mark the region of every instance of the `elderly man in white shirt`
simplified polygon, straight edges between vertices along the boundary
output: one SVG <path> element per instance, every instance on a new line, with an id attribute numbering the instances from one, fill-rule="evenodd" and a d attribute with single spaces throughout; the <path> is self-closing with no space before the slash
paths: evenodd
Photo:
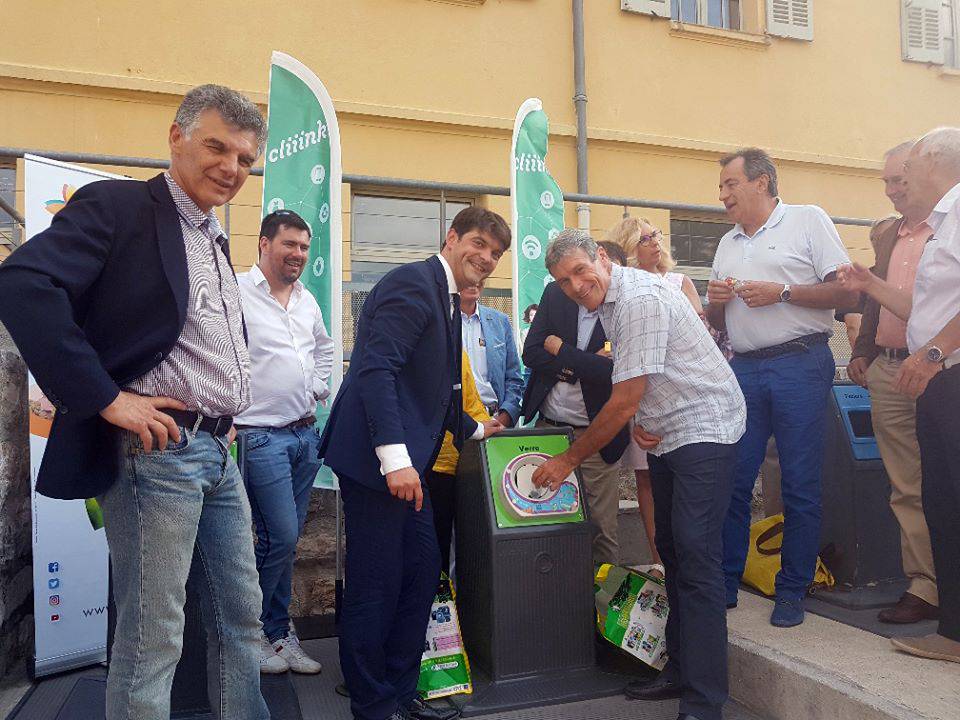
<path id="1" fill-rule="evenodd" d="M 720 198 L 736 226 L 720 240 L 708 286 L 706 316 L 714 328 L 726 329 L 735 354 L 731 364 L 747 402 L 747 430 L 738 445 L 733 495 L 724 531 L 724 566 L 728 607 L 735 607 L 748 549 L 752 491 L 771 435 L 775 437 L 780 460 L 785 521 L 781 558 L 783 563 L 776 579 L 776 601 L 770 622 L 777 627 L 790 627 L 804 622 L 803 599 L 814 575 L 819 542 L 821 515 L 821 472 L 825 438 L 824 413 L 836 366 L 827 342 L 832 333 L 834 308 L 855 306 L 858 296 L 835 281 L 836 269 L 850 261 L 832 221 L 821 208 L 811 205 L 788 205 L 778 198 L 776 169 L 768 155 L 758 148 L 746 148 L 721 159 Z"/>
<path id="2" fill-rule="evenodd" d="M 636 699 L 655 700 L 680 697 L 679 718 L 720 720 L 727 693 L 727 635 L 721 551 L 722 528 L 730 496 L 736 443 L 745 430 L 746 414 L 744 400 L 731 369 L 686 296 L 659 276 L 637 269 L 613 266 L 588 234 L 579 230 L 565 230 L 550 244 L 544 262 L 564 293 L 588 311 L 599 311 L 599 318 L 612 343 L 613 387 L 609 400 L 568 450 L 544 463 L 533 475 L 534 484 L 557 487 L 572 470 L 604 446 L 632 416 L 635 421 L 635 440 L 648 453 L 655 504 L 656 544 L 664 562 L 670 610 L 666 634 L 670 662 L 656 680 L 629 684 L 625 694 Z"/>
<path id="3" fill-rule="evenodd" d="M 299 280 L 310 250 L 310 226 L 295 212 L 283 210 L 268 214 L 261 223 L 258 264 L 238 277 L 248 338 L 251 367 L 251 406 L 234 420 L 244 446 L 244 477 L 257 535 L 255 554 L 263 598 L 260 667 L 262 673 L 296 672 L 310 674 L 321 672 L 321 665 L 305 654 L 291 626 L 288 612 L 295 550 L 304 523 L 312 486 L 320 466 L 315 414 L 317 403 L 329 397 L 328 381 L 331 374 L 334 348 L 316 300 Z"/>
<path id="4" fill-rule="evenodd" d="M 918 266 L 912 296 L 857 265 L 841 268 L 840 281 L 853 289 L 867 292 L 896 316 L 907 321 L 907 346 L 911 354 L 902 364 L 893 385 L 897 390 L 917 400 L 916 427 L 921 459 L 923 508 L 930 534 L 940 607 L 938 632 L 927 636 L 893 638 L 892 642 L 898 649 L 922 657 L 960 662 L 960 478 L 960 318 L 960 128 L 939 128 L 925 135 L 913 147 L 903 167 L 908 201 L 920 210 L 933 234 L 926 244 Z"/>

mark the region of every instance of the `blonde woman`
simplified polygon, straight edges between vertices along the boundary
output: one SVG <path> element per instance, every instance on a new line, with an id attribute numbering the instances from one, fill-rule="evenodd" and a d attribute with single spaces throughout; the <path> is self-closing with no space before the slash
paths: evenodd
<path id="1" fill-rule="evenodd" d="M 627 265 L 663 276 L 665 280 L 685 294 L 699 315 L 703 318 L 703 308 L 693 282 L 685 275 L 671 271 L 675 264 L 668 250 L 664 245 L 661 231 L 645 218 L 625 217 L 608 232 L 604 241 L 615 244 L 623 249 Z M 648 572 L 655 577 L 664 578 L 664 570 L 661 558 L 655 544 L 654 521 L 654 504 L 646 452 L 633 440 L 632 432 L 630 442 L 621 459 L 621 466 L 625 469 L 634 471 L 636 483 L 638 506 L 650 548 L 652 564 Z"/>

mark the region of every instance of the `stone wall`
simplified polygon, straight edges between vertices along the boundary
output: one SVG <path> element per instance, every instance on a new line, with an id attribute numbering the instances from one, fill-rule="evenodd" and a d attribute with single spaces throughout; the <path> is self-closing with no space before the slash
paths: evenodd
<path id="1" fill-rule="evenodd" d="M 306 617 L 334 613 L 334 604 L 336 565 L 336 495 L 331 491 L 314 491 L 312 496 L 303 533 L 298 544 L 293 581 L 293 597 L 290 609 L 290 617 Z"/>
<path id="2" fill-rule="evenodd" d="M 0 676 L 24 661 L 33 650 L 33 616 L 30 490 L 26 368 L 7 332 L 0 325 Z"/>

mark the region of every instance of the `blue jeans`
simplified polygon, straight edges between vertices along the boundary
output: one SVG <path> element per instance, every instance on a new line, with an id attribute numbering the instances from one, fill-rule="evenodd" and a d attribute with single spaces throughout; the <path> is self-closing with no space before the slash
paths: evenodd
<path id="1" fill-rule="evenodd" d="M 425 483 L 422 509 L 417 513 L 412 502 L 397 499 L 385 490 L 375 490 L 345 477 L 340 477 L 341 494 L 344 506 L 346 541 L 346 571 L 343 607 L 341 612 L 339 653 L 344 680 L 351 697 L 351 709 L 356 720 L 384 720 L 415 697 L 429 616 L 439 580 L 440 554 L 433 519 L 433 508 L 429 490 Z"/>
<path id="2" fill-rule="evenodd" d="M 207 632 L 210 702 L 215 717 L 221 720 L 268 720 L 270 714 L 260 693 L 258 652 L 260 625 L 258 617 L 261 602 L 253 554 L 250 510 L 237 466 L 228 453 L 225 439 L 180 428 L 182 442 L 168 445 L 164 451 L 145 452 L 138 437 L 124 432 L 121 444 L 120 473 L 116 481 L 100 498 L 112 565 L 117 621 L 106 695 L 107 720 L 170 720 L 170 690 L 183 642 L 185 586 L 195 551 L 202 567 L 201 602 Z"/>
<path id="3" fill-rule="evenodd" d="M 828 345 L 811 346 L 808 351 L 769 359 L 752 359 L 735 356 L 731 364 L 745 398 L 747 411 L 746 432 L 737 444 L 733 494 L 724 529 L 724 567 L 728 603 L 735 600 L 748 553 L 752 491 L 772 433 L 775 438 L 779 454 L 785 520 L 781 555 L 782 567 L 776 578 L 776 597 L 795 600 L 803 597 L 813 579 L 818 551 L 821 517 L 821 477 L 824 447 L 826 406 L 835 371 L 835 363 Z"/>
<path id="4" fill-rule="evenodd" d="M 290 620 L 288 612 L 291 596 L 292 573 L 297 543 L 305 521 L 312 485 L 322 462 L 318 458 L 319 437 L 313 426 L 291 429 L 252 428 L 240 431 L 245 444 L 244 457 L 244 480 L 256 529 L 257 541 L 255 548 L 256 563 L 263 600 L 261 618 L 265 635 L 272 643 L 287 635 Z"/>
<path id="5" fill-rule="evenodd" d="M 666 633 L 669 662 L 665 671 L 681 683 L 680 711 L 705 720 L 720 720 L 723 706 L 728 696 L 727 661 L 727 627 L 720 545 L 723 525 L 730 496 L 735 446 L 712 443 L 697 443 L 683 446 L 662 456 L 648 455 L 655 514 L 655 543 L 664 563 L 669 609 Z"/>

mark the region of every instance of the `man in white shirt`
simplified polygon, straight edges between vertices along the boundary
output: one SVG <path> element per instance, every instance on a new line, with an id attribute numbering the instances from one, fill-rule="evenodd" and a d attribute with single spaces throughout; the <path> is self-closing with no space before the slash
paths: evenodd
<path id="1" fill-rule="evenodd" d="M 251 406 L 234 419 L 244 450 L 244 480 L 257 533 L 255 552 L 263 599 L 260 673 L 319 673 L 322 665 L 306 655 L 291 627 L 288 611 L 296 546 L 306 515 L 312 486 L 320 466 L 315 414 L 316 405 L 329 396 L 328 382 L 331 374 L 334 348 L 317 301 L 299 280 L 308 258 L 311 238 L 308 224 L 295 212 L 283 210 L 268 214 L 261 223 L 258 264 L 238 279 L 242 300 L 251 364 Z"/>
<path id="2" fill-rule="evenodd" d="M 960 474 L 960 436 L 956 430 L 960 421 L 960 128 L 940 128 L 925 135 L 913 147 L 903 167 L 909 204 L 918 208 L 933 233 L 924 248 L 917 270 L 912 294 L 856 265 L 840 269 L 841 281 L 856 290 L 864 290 L 900 319 L 907 321 L 906 341 L 910 355 L 902 364 L 894 381 L 895 389 L 917 399 L 916 430 L 922 469 L 922 501 L 932 546 L 940 608 L 938 632 L 927 636 L 893 638 L 892 642 L 898 649 L 923 657 L 960 662 Z"/>
<path id="3" fill-rule="evenodd" d="M 545 263 L 563 293 L 587 311 L 597 313 L 612 344 L 612 392 L 601 410 L 568 450 L 546 462 L 534 473 L 533 483 L 556 488 L 571 471 L 609 442 L 632 416 L 635 421 L 635 440 L 650 453 L 650 472 L 655 501 L 656 543 L 666 569 L 665 579 L 670 608 L 666 636 L 670 661 L 657 679 L 632 683 L 626 690 L 628 697 L 651 700 L 680 697 L 679 719 L 720 720 L 727 695 L 727 631 L 720 543 L 731 487 L 736 442 L 743 434 L 747 415 L 743 396 L 728 364 L 687 298 L 658 275 L 631 268 L 612 267 L 604 251 L 582 230 L 563 230 L 548 248 Z"/>
<path id="4" fill-rule="evenodd" d="M 837 285 L 836 269 L 850 261 L 833 223 L 821 208 L 811 205 L 787 205 L 778 198 L 776 169 L 766 152 L 748 147 L 721 159 L 720 198 L 736 226 L 720 240 L 708 287 L 707 318 L 713 327 L 726 330 L 735 354 L 731 364 L 747 402 L 747 430 L 738 445 L 733 495 L 724 531 L 724 566 L 728 607 L 735 607 L 748 549 L 752 490 L 771 434 L 775 437 L 780 459 L 785 520 L 781 569 L 776 578 L 776 602 L 770 623 L 786 628 L 804 622 L 803 598 L 813 578 L 818 550 L 821 516 L 821 470 L 825 435 L 823 417 L 836 366 L 827 342 L 832 333 L 834 308 L 855 306 L 858 295 Z"/>

